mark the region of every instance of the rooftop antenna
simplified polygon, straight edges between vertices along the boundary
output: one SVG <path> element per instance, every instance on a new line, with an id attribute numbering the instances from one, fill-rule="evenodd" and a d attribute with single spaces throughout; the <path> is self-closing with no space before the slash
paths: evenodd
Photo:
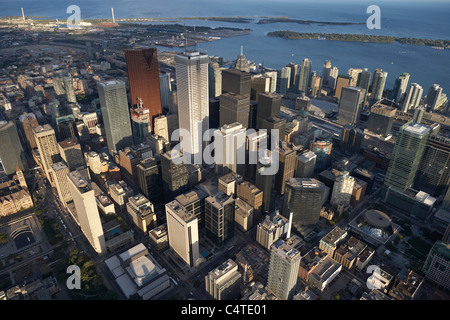
<path id="1" fill-rule="evenodd" d="M 23 21 L 26 21 L 23 8 L 21 8 L 22 15 L 23 19 Z"/>
<path id="2" fill-rule="evenodd" d="M 115 23 L 114 11 L 113 8 L 111 8 L 112 16 L 113 23 Z"/>

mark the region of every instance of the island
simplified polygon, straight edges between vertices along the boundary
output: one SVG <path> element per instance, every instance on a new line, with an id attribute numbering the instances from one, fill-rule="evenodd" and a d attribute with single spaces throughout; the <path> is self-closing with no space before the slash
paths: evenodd
<path id="1" fill-rule="evenodd" d="M 288 18 L 286 17 L 277 17 L 273 18 L 265 18 L 261 19 L 256 23 L 259 24 L 280 23 L 287 23 L 308 24 L 312 24 L 331 25 L 355 25 L 364 24 L 367 22 L 345 22 L 325 21 L 305 20 Z"/>
<path id="2" fill-rule="evenodd" d="M 291 39 L 295 40 L 306 39 L 316 39 L 321 40 L 342 41 L 361 42 L 384 43 L 392 43 L 396 42 L 404 44 L 414 45 L 431 46 L 435 48 L 450 48 L 450 40 L 436 39 L 438 40 L 430 39 L 410 38 L 381 35 L 353 34 L 324 33 L 303 33 L 291 31 L 273 31 L 267 33 L 267 36 L 278 37 L 285 39 Z"/>

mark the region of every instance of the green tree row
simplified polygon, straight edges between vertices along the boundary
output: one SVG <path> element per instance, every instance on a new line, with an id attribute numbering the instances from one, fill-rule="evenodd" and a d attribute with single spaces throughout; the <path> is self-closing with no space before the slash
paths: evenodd
<path id="1" fill-rule="evenodd" d="M 450 40 L 437 40 L 429 39 L 407 38 L 379 35 L 355 34 L 320 33 L 302 33 L 291 31 L 274 31 L 268 33 L 267 36 L 284 38 L 285 39 L 292 39 L 296 40 L 301 39 L 322 39 L 338 41 L 368 42 L 381 43 L 389 43 L 398 42 L 403 44 L 416 45 L 420 45 L 444 47 L 450 47 Z"/>

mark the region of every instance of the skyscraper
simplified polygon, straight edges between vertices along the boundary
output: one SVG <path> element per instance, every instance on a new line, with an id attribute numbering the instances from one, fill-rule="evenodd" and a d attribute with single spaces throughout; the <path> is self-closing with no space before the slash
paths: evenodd
<path id="1" fill-rule="evenodd" d="M 244 127 L 238 122 L 235 122 L 228 125 L 224 125 L 220 128 L 220 132 L 215 133 L 215 142 L 217 145 L 214 157 L 216 165 L 216 171 L 222 175 L 223 175 L 231 171 L 238 173 L 243 176 L 245 172 L 245 153 L 246 131 Z"/>
<path id="2" fill-rule="evenodd" d="M 296 64 L 292 62 L 290 62 L 285 66 L 291 69 L 290 76 L 290 83 L 289 87 L 292 89 L 296 90 L 297 89 L 298 77 L 298 68 L 299 68 L 298 64 Z"/>
<path id="3" fill-rule="evenodd" d="M 283 67 L 281 70 L 279 85 L 279 93 L 282 94 L 286 94 L 286 93 L 290 87 L 291 69 L 292 68 L 287 67 Z"/>
<path id="4" fill-rule="evenodd" d="M 329 87 L 330 78 L 331 68 L 331 62 L 330 60 L 326 60 L 324 63 L 323 67 L 322 76 L 323 86 L 325 87 Z"/>
<path id="5" fill-rule="evenodd" d="M 53 164 L 50 169 L 55 180 L 55 185 L 58 193 L 59 199 L 64 206 L 66 206 L 66 203 L 72 200 L 72 196 L 70 191 L 68 178 L 67 176 L 69 172 L 69 168 L 67 166 L 64 162 L 60 161 Z"/>
<path id="6" fill-rule="evenodd" d="M 295 292 L 295 287 L 297 283 L 299 267 L 300 265 L 301 253 L 289 245 L 284 241 L 280 239 L 271 246 L 269 270 L 267 281 L 267 290 L 275 295 L 280 300 L 291 300 Z"/>
<path id="7" fill-rule="evenodd" d="M 281 95 L 274 93 L 263 92 L 258 95 L 258 104 L 257 113 L 256 126 L 257 130 L 261 129 L 263 120 L 272 117 L 279 117 L 280 113 L 281 103 Z"/>
<path id="8" fill-rule="evenodd" d="M 438 196 L 442 194 L 448 184 L 450 165 L 450 139 L 440 135 L 431 135 L 427 142 L 423 157 L 420 162 L 415 180 L 415 189 L 427 192 L 428 193 L 433 196 Z"/>
<path id="9" fill-rule="evenodd" d="M 75 103 L 77 102 L 76 98 L 73 84 L 73 80 L 71 76 L 68 76 L 63 78 L 64 86 L 66 94 L 67 101 L 71 103 Z"/>
<path id="10" fill-rule="evenodd" d="M 122 149 L 133 144 L 132 132 L 125 83 L 120 80 L 113 80 L 109 81 L 99 82 L 97 86 L 100 100 L 100 107 L 103 119 L 107 144 L 110 154 L 113 155 Z"/>
<path id="11" fill-rule="evenodd" d="M 438 107 L 440 106 L 440 103 L 442 103 L 441 99 L 443 88 L 438 84 L 433 84 L 429 89 L 426 98 L 426 102 L 425 100 L 426 105 L 429 110 L 433 111 Z"/>
<path id="12" fill-rule="evenodd" d="M 170 247 L 191 267 L 195 266 L 200 256 L 199 253 L 199 233 L 198 224 L 196 216 L 181 205 L 177 200 L 173 200 L 165 205 L 169 243 Z"/>
<path id="13" fill-rule="evenodd" d="M 222 72 L 220 68 L 218 63 L 213 61 L 210 61 L 208 66 L 208 70 L 209 80 L 208 79 L 209 85 L 209 98 L 215 98 L 219 97 L 222 93 Z"/>
<path id="14" fill-rule="evenodd" d="M 164 73 L 159 75 L 160 92 L 161 102 L 161 108 L 164 110 L 169 111 L 170 105 L 170 95 L 172 90 L 171 83 L 171 77 L 170 73 Z"/>
<path id="15" fill-rule="evenodd" d="M 131 98 L 131 105 L 133 106 L 138 105 L 141 99 L 143 103 L 143 107 L 149 109 L 149 113 L 152 127 L 153 129 L 153 118 L 162 112 L 158 61 L 156 47 L 143 49 L 125 50 L 125 56 L 127 68 Z"/>
<path id="16" fill-rule="evenodd" d="M 297 152 L 293 149 L 291 145 L 284 141 L 279 143 L 279 168 L 275 176 L 275 184 L 274 182 L 275 189 L 278 194 L 283 195 L 285 190 L 285 184 L 287 179 L 294 177 L 296 166 L 297 168 Z"/>
<path id="17" fill-rule="evenodd" d="M 147 136 L 149 136 L 152 131 L 154 131 L 151 126 L 151 120 L 150 116 L 149 109 L 143 107 L 142 103 L 139 104 L 130 108 L 131 119 L 131 123 L 133 138 L 133 143 L 136 145 L 144 142 Z"/>
<path id="18" fill-rule="evenodd" d="M 325 169 L 329 165 L 331 157 L 332 147 L 332 143 L 328 141 L 316 140 L 315 142 L 311 141 L 310 144 L 310 150 L 316 154 L 316 165 L 315 170 L 317 171 L 321 171 Z"/>
<path id="19" fill-rule="evenodd" d="M 256 187 L 262 191 L 263 191 L 262 214 L 268 214 L 271 210 L 274 204 L 271 202 L 272 194 L 272 189 L 274 176 L 269 174 L 264 174 L 264 171 L 269 168 L 271 164 L 270 161 L 271 161 L 270 157 L 264 157 L 258 159 L 255 182 Z"/>
<path id="20" fill-rule="evenodd" d="M 339 73 L 339 69 L 336 67 L 332 67 L 330 71 L 329 83 L 328 87 L 334 92 L 334 91 L 336 87 L 338 77 Z"/>
<path id="21" fill-rule="evenodd" d="M 316 155 L 313 151 L 308 150 L 298 155 L 296 172 L 295 173 L 295 177 L 302 178 L 309 178 L 313 177 L 316 160 Z"/>
<path id="22" fill-rule="evenodd" d="M 355 181 L 354 177 L 350 176 L 348 172 L 346 170 L 339 175 L 335 179 L 334 183 L 330 202 L 332 206 L 336 206 L 340 205 L 347 206 L 349 205 L 354 187 Z"/>
<path id="23" fill-rule="evenodd" d="M 370 82 L 372 75 L 370 71 L 369 72 L 367 68 L 364 68 L 361 73 L 358 74 L 358 79 L 357 84 L 356 86 L 366 90 L 366 97 L 369 91 L 370 83 Z"/>
<path id="24" fill-rule="evenodd" d="M 33 129 L 40 157 L 41 166 L 45 174 L 49 181 L 53 184 L 53 178 L 49 172 L 51 165 L 61 160 L 59 152 L 59 148 L 57 143 L 54 129 L 48 124 L 37 127 Z"/>
<path id="25" fill-rule="evenodd" d="M 15 174 L 17 165 L 22 170 L 27 167 L 25 156 L 19 137 L 15 123 L 12 121 L 7 122 L 5 121 L 0 121 L 0 159 L 4 170 L 7 175 Z"/>
<path id="26" fill-rule="evenodd" d="M 351 79 L 351 77 L 347 74 L 339 74 L 336 79 L 335 86 L 334 97 L 340 100 L 341 96 L 341 93 L 343 89 L 349 87 Z"/>
<path id="27" fill-rule="evenodd" d="M 142 160 L 136 167 L 136 173 L 138 180 L 139 185 L 141 192 L 156 206 L 157 206 L 164 201 L 164 196 L 162 175 L 161 170 L 161 162 L 159 157 L 151 157 Z"/>
<path id="28" fill-rule="evenodd" d="M 74 217 L 84 234 L 95 251 L 100 255 L 105 254 L 106 252 L 106 246 L 104 233 L 100 218 L 99 212 L 96 201 L 95 192 L 90 183 L 82 177 L 78 171 L 74 171 L 67 174 L 70 190 L 75 208 L 76 217 Z"/>
<path id="29" fill-rule="evenodd" d="M 362 143 L 364 139 L 364 134 L 361 130 L 349 125 L 344 125 L 342 129 L 341 135 L 340 148 L 341 152 L 347 155 L 352 155 L 356 153 L 361 149 Z"/>
<path id="30" fill-rule="evenodd" d="M 250 73 L 238 70 L 239 69 L 224 69 L 222 72 L 222 93 L 231 92 L 243 96 L 250 96 L 251 92 L 251 77 Z"/>
<path id="31" fill-rule="evenodd" d="M 176 161 L 181 159 L 179 159 L 169 151 L 161 155 L 161 170 L 162 182 L 164 193 L 164 198 L 168 201 L 181 194 L 188 191 L 189 183 L 189 174 L 187 166 L 184 162 Z"/>
<path id="32" fill-rule="evenodd" d="M 248 128 L 249 118 L 250 96 L 245 96 L 236 94 L 232 92 L 226 92 L 220 96 L 220 118 L 220 126 L 231 124 L 237 122 L 241 124 L 244 128 Z"/>
<path id="33" fill-rule="evenodd" d="M 396 108 L 380 103 L 376 103 L 371 106 L 371 111 L 367 123 L 366 128 L 370 131 L 381 136 L 386 137 L 391 134 L 391 130 L 393 125 L 394 118 L 396 114 Z"/>
<path id="34" fill-rule="evenodd" d="M 356 87 L 359 78 L 359 74 L 363 71 L 362 69 L 354 68 L 350 68 L 348 71 L 348 73 L 351 78 L 349 86 Z"/>
<path id="35" fill-rule="evenodd" d="M 210 296 L 216 300 L 234 300 L 240 298 L 240 286 L 242 282 L 242 274 L 238 270 L 238 266 L 233 260 L 229 259 L 223 263 L 216 268 L 209 272 L 205 277 L 205 290 Z"/>
<path id="36" fill-rule="evenodd" d="M 394 148 L 384 182 L 384 187 L 392 187 L 402 191 L 406 190 L 412 186 L 426 146 L 427 141 L 432 131 L 432 128 L 427 126 L 415 123 L 410 121 L 400 127 Z"/>
<path id="37" fill-rule="evenodd" d="M 249 64 L 244 54 L 243 53 L 243 48 L 241 45 L 241 50 L 239 55 L 235 63 L 235 68 L 238 70 L 245 72 L 250 72 L 250 69 Z"/>
<path id="38" fill-rule="evenodd" d="M 69 171 L 73 171 L 78 167 L 85 167 L 86 163 L 82 152 L 80 143 L 79 143 L 77 138 L 74 137 L 58 142 L 58 146 L 60 155 L 68 167 Z"/>
<path id="39" fill-rule="evenodd" d="M 312 61 L 307 58 L 305 58 L 302 62 L 299 76 L 298 89 L 299 93 L 306 95 L 308 95 L 309 94 L 308 89 L 310 81 L 311 75 L 311 62 Z"/>
<path id="40" fill-rule="evenodd" d="M 325 185 L 321 182 L 313 178 L 291 178 L 286 181 L 286 186 L 284 198 L 282 214 L 284 217 L 289 218 L 291 212 L 293 213 L 292 220 L 292 225 L 297 228 L 306 225 L 311 225 L 316 223 L 319 221 L 323 200 L 325 193 Z"/>
<path id="41" fill-rule="evenodd" d="M 190 133 L 190 146 L 185 146 L 188 150 L 181 150 L 190 157 L 203 153 L 202 143 L 203 139 L 203 134 L 209 127 L 209 97 L 208 74 L 209 55 L 194 51 L 187 51 L 175 56 L 176 70 L 177 91 L 179 122 L 179 129 L 183 129 Z"/>
<path id="42" fill-rule="evenodd" d="M 371 89 L 371 104 L 373 104 L 377 101 L 381 100 L 383 93 L 388 73 L 387 72 L 382 70 L 383 69 L 376 69 L 374 72 Z"/>
<path id="43" fill-rule="evenodd" d="M 235 200 L 232 195 L 229 196 L 220 191 L 215 194 L 210 196 L 205 199 L 205 236 L 212 241 L 215 245 L 220 246 L 224 245 L 226 241 L 230 240 L 234 235 L 234 222 L 235 204 Z"/>
<path id="44" fill-rule="evenodd" d="M 343 88 L 341 94 L 339 102 L 338 113 L 337 118 L 340 122 L 356 126 L 358 123 L 359 125 L 360 116 L 364 106 L 365 90 L 357 87 L 346 87 L 348 88 Z"/>
<path id="45" fill-rule="evenodd" d="M 34 137 L 33 130 L 31 130 L 39 125 L 36 117 L 34 113 L 25 113 L 19 116 L 19 120 L 20 122 L 25 135 L 26 140 L 29 147 L 31 149 L 37 148 L 36 142 Z"/>
<path id="46" fill-rule="evenodd" d="M 417 108 L 420 104 L 423 92 L 423 87 L 416 83 L 412 83 L 409 88 L 404 98 L 403 102 L 401 106 L 401 110 L 404 112 L 408 112 L 409 110 L 413 110 Z"/>
<path id="47" fill-rule="evenodd" d="M 405 72 L 396 79 L 392 93 L 392 100 L 393 100 L 398 103 L 401 103 L 403 99 L 407 89 L 408 81 L 409 83 L 410 74 Z"/>

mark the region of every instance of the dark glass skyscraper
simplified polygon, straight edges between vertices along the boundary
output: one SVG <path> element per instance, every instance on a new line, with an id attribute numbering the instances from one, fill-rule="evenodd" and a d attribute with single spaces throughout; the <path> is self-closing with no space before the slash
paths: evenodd
<path id="1" fill-rule="evenodd" d="M 159 71 L 157 55 L 157 48 L 147 48 L 145 49 L 125 50 L 125 55 L 127 67 L 132 106 L 139 104 L 139 98 L 142 100 L 144 108 L 148 108 L 152 126 L 153 124 L 153 118 L 162 113 L 159 76 Z"/>
<path id="2" fill-rule="evenodd" d="M 14 174 L 16 171 L 16 167 L 19 166 L 21 170 L 24 170 L 24 165 L 26 165 L 25 157 L 23 151 L 21 142 L 20 142 L 16 126 L 13 121 L 5 122 L 7 121 L 0 121 L 0 159 L 3 166 L 4 170 L 7 175 Z"/>

